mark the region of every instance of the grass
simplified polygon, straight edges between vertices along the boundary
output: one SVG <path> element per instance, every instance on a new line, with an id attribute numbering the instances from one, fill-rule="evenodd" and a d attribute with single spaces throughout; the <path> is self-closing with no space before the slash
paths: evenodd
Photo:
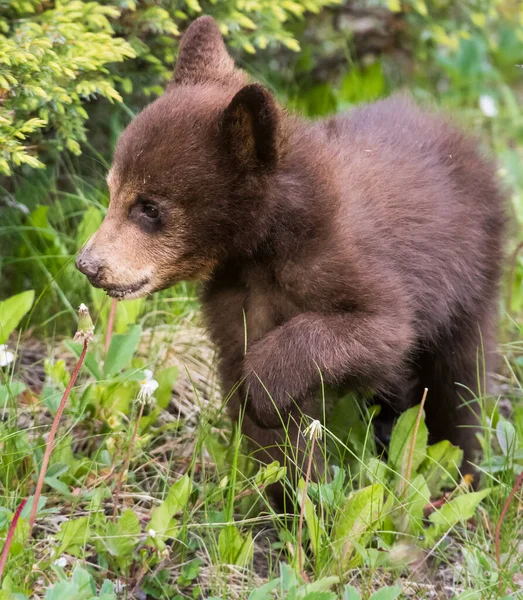
<path id="1" fill-rule="evenodd" d="M 110 303 L 74 271 L 73 256 L 103 215 L 107 201 L 105 190 L 69 174 L 69 192 L 58 192 L 57 174 L 49 171 L 16 185 L 16 198 L 31 210 L 29 218 L 20 207 L 11 207 L 0 229 L 2 274 L 10 283 L 10 290 L 35 288 L 35 301 L 14 328 L 7 341 L 17 360 L 0 371 L 0 538 L 6 540 L 17 509 L 26 501 L 13 534 L 0 591 L 0 599 L 133 598 L 249 598 L 366 599 L 419 598 L 502 599 L 523 597 L 523 491 L 514 485 L 523 468 L 523 346 L 520 341 L 523 312 L 523 262 L 515 258 L 504 295 L 501 349 L 504 360 L 496 377 L 495 396 L 480 398 L 483 427 L 481 438 L 484 452 L 480 490 L 474 493 L 459 472 L 460 452 L 448 444 L 428 447 L 422 411 L 416 406 L 396 424 L 388 460 L 375 445 L 372 422 L 374 411 L 350 397 L 340 398 L 332 421 L 320 426 L 322 438 L 307 438 L 311 457 L 314 444 L 333 468 L 328 482 L 290 482 L 284 465 L 259 465 L 226 415 L 216 375 L 214 351 L 201 327 L 194 287 L 184 284 L 146 300 L 118 304 L 109 347 L 105 348 L 110 318 Z M 71 340 L 76 326 L 76 307 L 81 301 L 89 305 L 95 318 L 95 336 L 61 418 L 31 537 L 28 528 L 34 493 L 53 421 L 82 347 Z M 267 498 L 267 487 L 279 479 L 291 492 L 286 515 L 276 513 Z M 147 378 L 146 369 L 158 383 L 151 405 L 136 402 Z M 514 196 L 516 214 L 520 214 L 521 192 L 517 187 Z"/>

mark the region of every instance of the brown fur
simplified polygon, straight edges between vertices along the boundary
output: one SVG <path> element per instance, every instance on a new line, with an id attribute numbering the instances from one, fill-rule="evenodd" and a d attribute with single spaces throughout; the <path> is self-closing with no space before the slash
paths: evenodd
<path id="1" fill-rule="evenodd" d="M 430 388 L 425 411 L 432 440 L 449 439 L 462 447 L 468 460 L 476 449 L 474 404 L 461 406 L 477 392 L 477 359 L 484 348 L 488 370 L 495 347 L 497 302 L 502 254 L 503 204 L 492 163 L 481 156 L 476 143 L 439 116 L 423 112 L 407 97 L 395 96 L 332 118 L 309 123 L 286 113 L 262 86 L 246 84 L 245 76 L 233 66 L 212 18 L 204 17 L 194 22 L 185 35 L 174 78 L 165 94 L 136 117 L 119 139 L 109 180 L 112 201 L 105 222 L 78 259 L 78 265 L 97 284 L 119 297 L 134 297 L 160 289 L 184 278 L 205 279 L 202 297 L 205 318 L 220 355 L 220 372 L 226 393 L 239 383 L 241 389 L 228 403 L 234 419 L 245 404 L 244 432 L 259 447 L 269 447 L 259 457 L 284 459 L 277 445 L 283 438 L 282 424 L 302 411 L 318 417 L 321 408 L 314 395 L 322 382 L 354 388 L 373 388 L 380 397 L 400 410 L 420 401 L 424 387 Z M 291 419 L 290 440 L 295 447 L 304 445 L 297 424 Z M 143 215 L 149 202 L 159 210 L 158 220 Z"/>

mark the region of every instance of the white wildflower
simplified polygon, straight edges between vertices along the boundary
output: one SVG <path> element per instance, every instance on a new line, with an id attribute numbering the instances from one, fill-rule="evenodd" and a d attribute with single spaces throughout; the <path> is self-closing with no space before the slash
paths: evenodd
<path id="1" fill-rule="evenodd" d="M 306 428 L 303 433 L 305 435 L 309 435 L 310 439 L 313 440 L 322 439 L 322 426 L 320 420 L 313 420 Z"/>
<path id="2" fill-rule="evenodd" d="M 13 353 L 7 350 L 7 345 L 3 344 L 0 344 L 0 369 L 1 367 L 5 367 L 7 366 L 13 362 L 15 357 Z"/>
<path id="3" fill-rule="evenodd" d="M 156 536 L 156 531 L 153 529 L 149 529 L 148 532 L 148 536 L 154 539 Z"/>
<path id="4" fill-rule="evenodd" d="M 149 370 L 144 370 L 145 379 L 140 382 L 141 387 L 138 396 L 138 401 L 144 404 L 147 404 L 153 401 L 154 394 L 158 387 L 159 387 L 159 383 L 153 378 L 153 373 Z"/>
<path id="5" fill-rule="evenodd" d="M 64 568 L 67 566 L 67 560 L 65 557 L 61 557 L 56 560 L 55 560 L 53 564 L 59 567 Z"/>
<path id="6" fill-rule="evenodd" d="M 489 95 L 481 95 L 479 101 L 479 105 L 481 110 L 485 116 L 492 118 L 498 116 L 498 110 L 495 99 Z"/>

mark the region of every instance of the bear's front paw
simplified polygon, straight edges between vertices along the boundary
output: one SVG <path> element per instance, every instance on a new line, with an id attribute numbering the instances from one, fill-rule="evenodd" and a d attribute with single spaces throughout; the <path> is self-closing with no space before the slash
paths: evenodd
<path id="1" fill-rule="evenodd" d="M 264 376 L 263 369 L 257 367 L 246 360 L 243 383 L 240 392 L 242 400 L 245 404 L 246 413 L 258 426 L 269 429 L 281 428 L 286 422 L 294 401 L 283 387 L 276 382 L 270 375 Z"/>

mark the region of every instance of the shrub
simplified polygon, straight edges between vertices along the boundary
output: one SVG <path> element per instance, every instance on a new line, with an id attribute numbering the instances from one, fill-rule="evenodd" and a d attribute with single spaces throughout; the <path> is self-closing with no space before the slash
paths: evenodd
<path id="1" fill-rule="evenodd" d="M 194 18 L 205 11 L 216 16 L 225 35 L 229 35 L 231 44 L 249 53 L 280 43 L 294 50 L 300 49 L 298 43 L 285 26 L 290 17 L 301 17 L 305 11 L 319 11 L 322 6 L 335 3 L 339 0 L 256 0 L 246 3 L 241 0 L 229 0 L 224 3 L 211 2 L 203 7 L 197 0 L 178 2 L 163 0 L 158 2 L 126 0 L 101 3 L 70 0 L 43 3 L 37 0 L 0 0 L 0 174 L 10 175 L 14 167 L 24 164 L 34 167 L 43 166 L 39 156 L 44 148 L 67 149 L 76 154 L 80 153 L 80 142 L 85 141 L 86 102 L 96 97 L 103 97 L 112 102 L 122 100 L 119 90 L 127 94 L 134 90 L 146 94 L 161 93 L 163 80 L 167 78 L 175 55 L 179 33 Z M 123 67 L 115 68 L 114 63 L 136 59 Z"/>

